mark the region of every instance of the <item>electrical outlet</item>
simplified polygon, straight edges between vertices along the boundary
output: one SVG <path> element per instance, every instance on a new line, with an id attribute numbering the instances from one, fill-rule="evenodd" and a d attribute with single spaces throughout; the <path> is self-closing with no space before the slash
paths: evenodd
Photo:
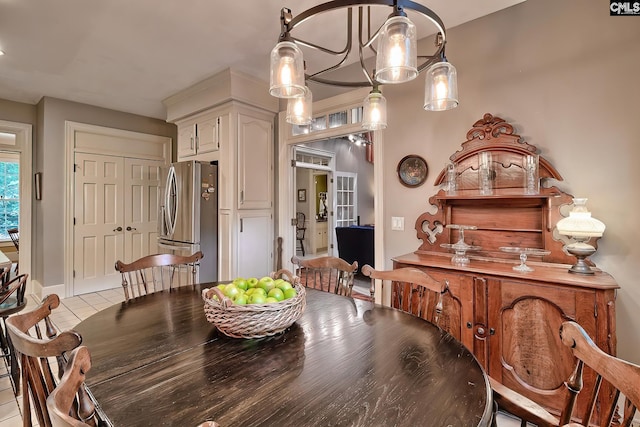
<path id="1" fill-rule="evenodd" d="M 391 220 L 391 229 L 394 230 L 399 231 L 403 231 L 404 229 L 404 217 L 392 217 Z"/>

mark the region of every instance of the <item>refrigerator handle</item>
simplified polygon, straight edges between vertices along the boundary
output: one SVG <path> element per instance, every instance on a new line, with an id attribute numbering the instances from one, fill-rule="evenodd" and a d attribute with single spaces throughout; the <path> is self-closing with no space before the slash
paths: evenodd
<path id="1" fill-rule="evenodd" d="M 240 232 L 243 232 L 243 218 L 240 218 Z"/>
<path id="2" fill-rule="evenodd" d="M 165 191 L 165 208 L 164 212 L 168 236 L 173 236 L 175 230 L 177 218 L 177 206 L 175 206 L 175 200 L 173 200 L 173 205 L 172 207 L 171 194 L 172 189 L 175 185 L 176 179 L 175 169 L 171 165 L 167 179 L 167 183 Z M 177 186 L 175 190 L 177 191 Z M 172 213 L 172 209 L 173 211 L 173 216 Z"/>

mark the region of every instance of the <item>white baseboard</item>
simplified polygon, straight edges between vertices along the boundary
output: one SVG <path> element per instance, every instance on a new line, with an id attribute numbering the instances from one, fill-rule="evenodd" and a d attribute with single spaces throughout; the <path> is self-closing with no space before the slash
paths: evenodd
<path id="1" fill-rule="evenodd" d="M 63 284 L 48 286 L 44 287 L 36 280 L 31 280 L 32 288 L 32 294 L 36 295 L 40 300 L 46 296 L 53 294 L 57 294 L 61 299 L 66 297 L 65 285 Z"/>

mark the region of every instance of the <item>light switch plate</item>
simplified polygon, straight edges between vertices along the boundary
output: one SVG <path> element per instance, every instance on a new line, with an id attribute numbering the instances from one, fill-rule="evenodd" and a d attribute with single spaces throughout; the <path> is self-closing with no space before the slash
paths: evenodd
<path id="1" fill-rule="evenodd" d="M 404 217 L 392 217 L 391 220 L 391 228 L 392 230 L 403 231 L 404 229 Z"/>

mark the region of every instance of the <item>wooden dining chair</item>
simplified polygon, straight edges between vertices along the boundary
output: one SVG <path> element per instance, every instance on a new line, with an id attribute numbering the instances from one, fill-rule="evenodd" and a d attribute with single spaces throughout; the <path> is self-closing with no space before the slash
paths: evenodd
<path id="1" fill-rule="evenodd" d="M 571 349 L 577 361 L 576 366 L 571 376 L 565 383 L 567 389 L 564 407 L 559 417 L 554 416 L 541 406 L 490 378 L 494 399 L 500 409 L 515 415 L 522 420 L 522 427 L 528 422 L 539 426 L 556 427 L 560 426 L 579 427 L 594 425 L 593 415 L 595 408 L 598 404 L 597 399 L 603 380 L 609 383 L 614 388 L 614 394 L 609 407 L 600 407 L 601 420 L 597 426 L 606 427 L 614 425 L 631 426 L 637 409 L 640 405 L 640 366 L 607 354 L 598 347 L 578 323 L 571 321 L 562 323 L 559 333 L 562 343 Z M 576 414 L 574 410 L 577 397 L 581 390 L 583 369 L 585 365 L 596 373 L 595 387 L 587 399 L 588 404 L 581 413 Z M 620 420 L 617 415 L 620 395 L 625 396 Z"/>
<path id="2" fill-rule="evenodd" d="M 19 255 L 19 229 L 17 228 L 11 228 L 6 230 L 13 243 L 16 249 L 17 254 Z M 16 262 L 15 269 L 15 274 L 18 275 L 19 273 L 19 262 Z"/>
<path id="3" fill-rule="evenodd" d="M 358 269 L 358 265 L 356 261 L 351 264 L 340 258 L 328 256 L 310 259 L 302 259 L 294 256 L 291 261 L 296 267 L 296 274 L 300 279 L 300 283 L 305 286 L 341 295 L 351 296 L 355 273 Z"/>
<path id="4" fill-rule="evenodd" d="M 47 398 L 46 403 L 52 427 L 98 427 L 104 424 L 97 415 L 95 405 L 88 396 L 84 384 L 86 373 L 91 369 L 91 360 L 88 348 L 83 345 L 71 351 L 71 352 L 63 374 L 59 383 Z"/>
<path id="5" fill-rule="evenodd" d="M 53 294 L 47 296 L 39 307 L 32 311 L 11 316 L 6 321 L 7 331 L 11 342 L 20 358 L 23 406 L 23 426 L 31 426 L 31 399 L 33 403 L 33 409 L 40 426 L 52 426 L 46 404 L 46 399 L 58 384 L 49 358 L 56 358 L 58 375 L 62 375 L 65 367 L 64 355 L 78 347 L 82 341 L 81 335 L 74 331 L 66 331 L 59 333 L 51 322 L 50 317 L 52 311 L 59 306 L 60 302 L 58 295 Z"/>
<path id="6" fill-rule="evenodd" d="M 305 256 L 304 242 L 306 230 L 306 215 L 302 212 L 296 212 L 296 240 L 297 244 L 299 244 L 301 252 L 302 252 L 302 256 Z"/>
<path id="7" fill-rule="evenodd" d="M 151 293 L 178 286 L 191 285 L 197 283 L 197 273 L 200 261 L 204 255 L 199 251 L 189 256 L 184 256 L 169 254 L 156 254 L 143 257 L 127 265 L 121 261 L 116 262 L 115 269 L 122 274 L 122 285 L 127 302 L 131 299 Z"/>
<path id="8" fill-rule="evenodd" d="M 375 281 L 380 279 L 383 290 L 385 281 L 391 281 L 393 286 L 391 292 L 392 306 L 408 313 L 424 319 L 438 326 L 443 309 L 443 298 L 448 289 L 448 281 L 437 281 L 425 272 L 417 268 L 407 267 L 391 270 L 376 270 L 369 265 L 364 265 L 361 270 L 363 274 L 371 279 L 370 293 L 373 299 L 375 295 Z"/>
<path id="9" fill-rule="evenodd" d="M 2 355 L 5 359 L 9 368 L 8 373 L 2 376 L 10 375 L 12 381 L 12 385 L 15 395 L 19 395 L 20 387 L 19 381 L 20 377 L 20 370 L 15 351 L 7 332 L 6 319 L 10 316 L 20 312 L 26 307 L 27 302 L 25 298 L 26 285 L 28 274 L 24 274 L 17 276 L 11 280 L 6 282 L 2 279 L 0 289 L 0 316 L 2 319 L 2 331 L 0 334 L 0 344 L 2 351 Z M 0 274 L 3 278 L 10 274 L 11 267 L 5 267 Z"/>

